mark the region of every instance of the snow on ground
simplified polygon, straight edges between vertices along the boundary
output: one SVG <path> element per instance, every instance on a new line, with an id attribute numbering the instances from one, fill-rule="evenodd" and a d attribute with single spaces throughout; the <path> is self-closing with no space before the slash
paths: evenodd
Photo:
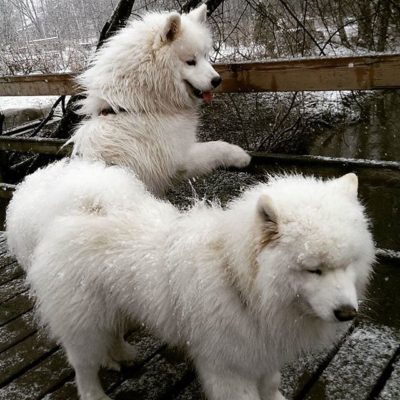
<path id="1" fill-rule="evenodd" d="M 21 109 L 32 108 L 47 109 L 51 107 L 54 103 L 57 100 L 58 96 L 7 96 L 1 97 L 0 95 L 0 111 L 4 111 L 10 109 Z"/>

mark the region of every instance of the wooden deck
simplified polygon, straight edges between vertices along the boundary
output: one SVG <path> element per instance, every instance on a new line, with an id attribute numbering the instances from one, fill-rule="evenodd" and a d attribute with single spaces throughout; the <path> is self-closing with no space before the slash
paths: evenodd
<path id="1" fill-rule="evenodd" d="M 283 371 L 282 390 L 288 399 L 335 400 L 400 400 L 400 298 L 399 294 L 400 280 L 400 264 L 393 260 L 389 265 L 379 264 L 371 286 L 371 302 L 366 304 L 362 315 L 341 340 L 338 346 L 325 353 L 304 358 Z M 28 295 L 28 289 L 24 284 L 24 273 L 13 258 L 7 255 L 4 234 L 0 232 L 0 400 L 28 400 L 43 399 L 50 400 L 77 399 L 73 372 L 66 360 L 62 349 L 47 338 L 45 333 L 37 327 L 33 319 L 33 304 Z M 130 333 L 129 340 L 137 345 L 140 355 L 136 363 L 120 373 L 101 371 L 103 385 L 112 398 L 120 400 L 129 399 L 151 400 L 156 399 L 172 399 L 185 400 L 202 398 L 201 390 L 191 367 L 178 353 L 141 330 Z"/>

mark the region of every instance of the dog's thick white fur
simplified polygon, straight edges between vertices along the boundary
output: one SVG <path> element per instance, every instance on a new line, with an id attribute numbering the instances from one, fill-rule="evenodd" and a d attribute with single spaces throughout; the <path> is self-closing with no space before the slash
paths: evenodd
<path id="1" fill-rule="evenodd" d="M 92 160 L 102 160 L 109 164 L 125 166 L 134 171 L 137 175 L 154 194 L 161 195 L 177 180 L 205 174 L 220 166 L 246 167 L 250 161 L 250 156 L 240 147 L 221 141 L 202 143 L 197 142 L 196 135 L 198 123 L 197 109 L 202 100 L 210 100 L 210 91 L 220 83 L 220 77 L 208 61 L 208 56 L 212 46 L 211 34 L 206 24 L 206 5 L 202 5 L 188 14 L 168 13 L 152 13 L 144 16 L 142 21 L 132 22 L 109 40 L 97 54 L 90 68 L 78 78 L 79 84 L 86 89 L 87 98 L 83 102 L 82 113 L 89 115 L 70 140 L 74 143 L 73 154 Z M 113 109 L 115 114 L 102 115 L 102 110 Z"/>
<path id="2" fill-rule="evenodd" d="M 278 390 L 280 366 L 306 351 L 330 343 L 340 327 L 348 325 L 340 320 L 353 318 L 369 277 L 374 256 L 374 246 L 363 209 L 357 198 L 357 178 L 353 173 L 334 180 L 323 181 L 312 177 L 290 176 L 271 178 L 268 184 L 259 184 L 225 207 L 199 203 L 190 210 L 180 211 L 167 202 L 158 200 L 146 191 L 142 183 L 129 172 L 118 167 L 107 167 L 102 164 L 75 160 L 61 162 L 40 171 L 20 185 L 8 209 L 7 220 L 8 241 L 12 250 L 28 270 L 27 279 L 37 299 L 37 308 L 42 321 L 62 344 L 75 371 L 80 395 L 83 400 L 107 400 L 96 374 L 101 365 L 114 366 L 122 360 L 134 358 L 135 350 L 122 339 L 131 322 L 143 323 L 156 335 L 172 345 L 184 346 L 193 360 L 209 400 L 273 400 L 284 399 Z M 36 221 L 38 228 L 22 237 L 19 228 L 20 216 L 33 215 L 38 206 L 47 208 L 47 219 Z"/>

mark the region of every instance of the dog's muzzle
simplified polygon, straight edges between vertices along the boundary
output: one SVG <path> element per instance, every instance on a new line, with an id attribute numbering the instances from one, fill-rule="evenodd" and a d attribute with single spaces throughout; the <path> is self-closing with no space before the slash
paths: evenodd
<path id="1" fill-rule="evenodd" d="M 356 310 L 353 306 L 349 305 L 344 305 L 334 310 L 334 314 L 338 321 L 342 322 L 347 321 L 354 319 L 357 314 Z"/>
<path id="2" fill-rule="evenodd" d="M 188 80 L 184 80 L 184 81 L 189 88 L 191 92 L 195 97 L 200 99 L 210 104 L 213 99 L 213 96 L 211 92 L 212 91 L 203 91 L 197 88 L 191 84 Z M 211 81 L 211 84 L 215 87 L 219 85 L 221 81 L 221 77 L 218 77 L 219 81 L 218 83 L 216 82 Z"/>

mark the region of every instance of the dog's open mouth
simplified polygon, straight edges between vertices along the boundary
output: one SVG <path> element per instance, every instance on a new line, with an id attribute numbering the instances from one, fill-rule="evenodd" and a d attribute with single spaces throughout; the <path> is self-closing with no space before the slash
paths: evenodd
<path id="1" fill-rule="evenodd" d="M 184 81 L 190 89 L 192 94 L 197 98 L 201 99 L 202 100 L 207 103 L 211 103 L 213 99 L 213 95 L 212 92 L 208 91 L 203 91 L 193 86 L 189 81 L 186 80 Z"/>

